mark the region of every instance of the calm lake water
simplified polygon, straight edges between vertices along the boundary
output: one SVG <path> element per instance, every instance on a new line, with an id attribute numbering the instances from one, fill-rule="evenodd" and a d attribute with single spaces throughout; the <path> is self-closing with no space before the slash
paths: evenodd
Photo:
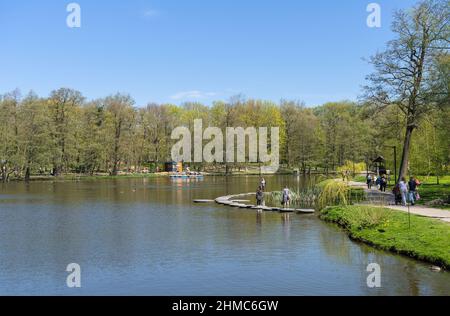
<path id="1" fill-rule="evenodd" d="M 213 199 L 219 196 L 255 191 L 258 181 L 257 177 L 213 177 L 198 181 L 159 179 L 133 179 L 63 182 L 12 183 L 0 186 L 0 294 L 5 295 L 262 295 L 450 295 L 450 274 L 431 272 L 428 264 L 373 249 L 364 245 L 350 241 L 345 233 L 334 225 L 322 222 L 314 215 L 283 215 L 276 213 L 265 213 L 258 215 L 255 211 L 230 208 L 214 204 L 198 205 L 192 203 L 192 199 Z M 66 285 L 66 266 L 71 263 L 78 263 L 82 270 L 82 289 L 69 289 Z M 367 266 L 371 263 L 379 263 L 382 269 L 382 289 L 369 289 L 366 284 Z M 303 186 L 306 179 L 290 177 L 268 177 L 268 190 L 280 190 L 285 183 L 294 188 Z"/>

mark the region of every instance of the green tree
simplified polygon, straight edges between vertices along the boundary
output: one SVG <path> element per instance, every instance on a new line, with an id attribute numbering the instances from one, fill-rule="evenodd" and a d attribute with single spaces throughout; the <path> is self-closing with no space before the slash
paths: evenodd
<path id="1" fill-rule="evenodd" d="M 53 142 L 53 159 L 53 169 L 52 174 L 56 176 L 60 175 L 63 171 L 67 170 L 71 157 L 75 154 L 76 142 L 75 136 L 76 130 L 76 126 L 75 125 L 77 121 L 76 116 L 77 109 L 83 103 L 84 99 L 80 92 L 78 91 L 66 88 L 62 88 L 52 92 L 48 101 L 50 116 L 52 118 L 52 122 L 50 134 Z"/>
<path id="2" fill-rule="evenodd" d="M 29 181 L 33 171 L 42 174 L 51 163 L 51 148 L 52 144 L 49 131 L 51 123 L 50 117 L 48 115 L 48 105 L 46 101 L 37 97 L 35 94 L 31 93 L 26 96 L 22 103 L 18 117 L 20 122 L 18 137 L 19 145 L 23 158 L 25 173 L 25 181 Z"/>
<path id="3" fill-rule="evenodd" d="M 115 94 L 117 95 L 107 97 L 103 102 L 107 113 L 108 121 L 110 130 L 108 134 L 109 138 L 109 143 L 112 144 L 109 156 L 110 154 L 109 160 L 112 166 L 110 174 L 114 176 L 118 175 L 120 164 L 125 154 L 124 149 L 126 146 L 126 140 L 130 133 L 133 123 L 135 115 L 135 111 L 133 107 L 134 101 L 129 95 Z M 133 140 L 128 138 L 129 142 Z"/>
<path id="4" fill-rule="evenodd" d="M 376 71 L 368 77 L 370 84 L 365 88 L 367 100 L 375 106 L 383 108 L 395 103 L 406 116 L 406 126 L 399 178 L 406 177 L 412 136 L 415 129 L 417 129 L 424 115 L 432 109 L 436 104 L 434 96 L 432 75 L 436 57 L 442 54 L 447 49 L 450 36 L 449 15 L 450 10 L 449 1 L 427 0 L 421 2 L 411 10 L 400 11 L 396 13 L 392 27 L 392 31 L 396 34 L 397 38 L 387 43 L 387 50 L 372 57 L 371 61 Z"/>
<path id="5" fill-rule="evenodd" d="M 0 157 L 1 179 L 4 182 L 8 181 L 11 174 L 15 172 L 19 173 L 19 167 L 22 163 L 18 139 L 19 127 L 19 121 L 18 116 L 21 99 L 21 95 L 19 90 L 16 90 L 4 95 L 0 100 L 0 136 L 2 140 L 0 143 Z"/>

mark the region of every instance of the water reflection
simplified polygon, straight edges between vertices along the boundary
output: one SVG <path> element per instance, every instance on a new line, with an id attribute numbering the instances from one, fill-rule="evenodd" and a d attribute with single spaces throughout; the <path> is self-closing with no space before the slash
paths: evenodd
<path id="1" fill-rule="evenodd" d="M 286 241 L 290 239 L 291 219 L 291 214 L 287 213 L 285 213 L 281 215 L 283 230 Z"/>
<path id="2" fill-rule="evenodd" d="M 283 214 L 230 208 L 213 204 L 199 205 L 191 203 L 193 199 L 213 199 L 220 196 L 252 191 L 259 184 L 259 177 L 213 177 L 200 181 L 173 181 L 163 178 L 69 182 L 13 183 L 0 186 L 0 294 L 74 294 L 65 287 L 66 265 L 75 261 L 82 266 L 84 285 L 76 294 L 203 295 L 346 295 L 404 294 L 411 295 L 449 294 L 450 274 L 430 272 L 427 265 L 352 242 L 339 228 L 322 222 L 314 215 Z M 315 180 L 301 177 L 274 177 L 266 177 L 268 190 L 277 190 L 287 183 L 292 189 L 306 186 Z M 383 289 L 371 290 L 366 287 L 367 265 L 375 261 L 383 267 Z"/>
<path id="3" fill-rule="evenodd" d="M 262 229 L 262 215 L 264 213 L 260 210 L 259 209 L 256 213 L 256 225 L 258 233 L 260 233 Z"/>

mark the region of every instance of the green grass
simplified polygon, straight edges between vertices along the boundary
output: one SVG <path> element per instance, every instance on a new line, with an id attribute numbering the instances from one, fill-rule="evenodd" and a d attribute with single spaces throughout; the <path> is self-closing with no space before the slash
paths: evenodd
<path id="1" fill-rule="evenodd" d="M 352 181 L 358 182 L 365 183 L 367 182 L 367 180 L 366 176 L 360 175 L 358 175 L 354 177 L 353 176 Z"/>
<path id="2" fill-rule="evenodd" d="M 416 204 L 422 205 L 426 205 L 430 202 L 436 200 L 440 199 L 450 201 L 450 175 L 439 177 L 439 184 L 437 184 L 437 180 L 435 176 L 416 176 L 420 180 L 422 184 L 419 188 L 419 192 L 421 199 Z M 446 205 L 428 205 L 431 207 L 443 209 L 450 210 L 450 205 L 449 203 Z M 353 181 L 365 183 L 366 181 L 365 176 L 356 176 Z M 389 187 L 391 190 L 393 182 Z"/>
<path id="3" fill-rule="evenodd" d="M 421 199 L 416 203 L 422 205 L 426 205 L 430 202 L 440 199 L 446 201 L 447 201 L 447 205 L 430 205 L 430 206 L 443 209 L 450 210 L 450 176 L 445 176 L 439 179 L 439 184 L 437 184 L 436 177 L 432 176 L 428 177 L 424 176 L 419 176 L 419 178 L 422 183 L 418 190 L 421 197 Z"/>
<path id="4" fill-rule="evenodd" d="M 437 178 L 434 176 L 418 176 L 418 177 L 424 185 L 425 184 L 429 184 L 433 185 L 437 184 Z M 444 184 L 450 185 L 450 175 L 446 175 L 448 176 L 443 176 L 439 178 L 439 181 L 441 185 Z"/>
<path id="5" fill-rule="evenodd" d="M 433 201 L 440 199 L 440 200 L 447 201 L 447 205 L 430 205 L 428 206 L 444 209 L 450 210 L 450 205 L 448 204 L 450 200 L 450 184 L 443 184 L 437 185 L 427 184 L 423 184 L 418 188 L 421 199 L 416 203 L 422 205 L 426 205 Z"/>
<path id="6" fill-rule="evenodd" d="M 321 218 L 327 221 L 336 223 L 346 229 L 352 239 L 359 241 L 364 242 L 377 248 L 408 256 L 416 259 L 429 262 L 449 270 L 450 268 L 450 224 L 433 219 L 411 215 L 411 228 L 409 228 L 408 214 L 383 208 L 367 206 L 336 206 L 327 208 L 321 211 Z"/>

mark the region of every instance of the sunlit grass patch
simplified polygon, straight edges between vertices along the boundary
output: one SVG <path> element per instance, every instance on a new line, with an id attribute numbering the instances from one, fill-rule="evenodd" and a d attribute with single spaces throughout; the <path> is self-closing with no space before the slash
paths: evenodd
<path id="1" fill-rule="evenodd" d="M 409 218 L 407 213 L 387 209 L 379 207 L 363 206 L 336 206 L 334 207 L 329 207 L 321 211 L 321 218 L 327 221 L 334 222 L 345 228 L 348 232 L 351 238 L 360 241 L 365 242 L 378 248 L 409 256 L 417 259 L 427 261 L 450 270 L 450 224 L 433 219 L 412 215 Z"/>

